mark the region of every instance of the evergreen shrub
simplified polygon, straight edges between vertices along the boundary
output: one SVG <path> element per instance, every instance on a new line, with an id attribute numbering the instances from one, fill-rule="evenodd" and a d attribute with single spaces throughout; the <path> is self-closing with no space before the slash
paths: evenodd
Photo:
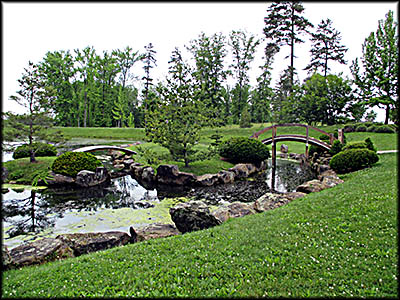
<path id="1" fill-rule="evenodd" d="M 32 145 L 33 148 L 35 153 L 35 157 L 54 156 L 58 155 L 57 154 L 57 150 L 55 146 L 53 145 L 40 142 L 34 142 Z M 17 147 L 13 153 L 13 158 L 16 159 L 28 157 L 30 157 L 30 148 L 29 144 L 24 144 L 18 147 Z"/>
<path id="2" fill-rule="evenodd" d="M 358 149 L 367 148 L 367 144 L 365 142 L 361 141 L 352 141 L 354 142 L 350 142 L 344 146 L 342 150 L 345 151 L 351 149 Z"/>
<path id="3" fill-rule="evenodd" d="M 219 155 L 234 163 L 257 163 L 269 158 L 270 154 L 269 152 L 269 148 L 259 140 L 245 137 L 234 137 L 221 143 L 218 148 Z"/>
<path id="4" fill-rule="evenodd" d="M 330 166 L 336 173 L 341 174 L 356 171 L 364 168 L 369 167 L 378 162 L 379 158 L 376 152 L 370 150 L 365 148 L 361 149 L 351 149 L 340 152 L 332 157 L 330 161 Z"/>
<path id="5" fill-rule="evenodd" d="M 356 132 L 366 132 L 367 130 L 367 126 L 366 126 L 363 124 L 358 124 L 356 127 Z"/>
<path id="6" fill-rule="evenodd" d="M 379 133 L 395 133 L 395 130 L 393 128 L 388 125 L 383 125 L 376 127 L 374 132 Z"/>
<path id="7" fill-rule="evenodd" d="M 58 157 L 53 163 L 51 167 L 51 170 L 56 173 L 72 177 L 75 177 L 80 171 L 84 170 L 95 171 L 97 167 L 102 166 L 101 161 L 97 159 L 94 155 L 90 153 L 80 152 L 66 152 Z"/>
<path id="8" fill-rule="evenodd" d="M 337 153 L 341 152 L 343 147 L 342 143 L 338 140 L 334 140 L 331 148 L 329 152 L 332 156 L 337 154 Z"/>

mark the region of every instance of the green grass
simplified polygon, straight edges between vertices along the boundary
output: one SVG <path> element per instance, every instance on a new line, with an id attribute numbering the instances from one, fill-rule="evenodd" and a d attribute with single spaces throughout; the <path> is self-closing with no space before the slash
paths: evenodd
<path id="1" fill-rule="evenodd" d="M 48 171 L 53 161 L 58 157 L 54 156 L 52 157 L 37 157 L 35 163 L 31 163 L 29 158 L 23 158 L 9 161 L 4 163 L 4 165 L 7 169 L 9 173 L 7 180 L 4 182 L 6 183 L 10 181 L 14 181 L 18 184 L 31 184 L 31 183 L 35 176 L 39 172 L 43 172 Z"/>
<path id="2" fill-rule="evenodd" d="M 275 210 L 231 220 L 219 226 L 210 229 L 168 238 L 142 242 L 61 261 L 3 272 L 2 297 L 115 297 L 121 296 L 136 297 L 372 297 L 398 297 L 397 208 L 397 156 L 393 154 L 380 155 L 380 161 L 376 166 L 343 176 L 345 182 L 333 188 L 305 196 Z"/>

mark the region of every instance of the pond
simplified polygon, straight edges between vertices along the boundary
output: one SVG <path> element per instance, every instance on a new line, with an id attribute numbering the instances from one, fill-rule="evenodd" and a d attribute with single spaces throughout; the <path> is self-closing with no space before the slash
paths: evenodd
<path id="1" fill-rule="evenodd" d="M 26 241 L 32 241 L 41 237 L 54 237 L 62 233 L 120 231 L 128 232 L 130 226 L 137 228 L 153 223 L 173 223 L 169 215 L 169 207 L 176 205 L 179 201 L 186 201 L 188 196 L 192 199 L 204 200 L 207 204 L 216 206 L 235 201 L 252 202 L 270 190 L 271 178 L 271 160 L 268 169 L 255 177 L 229 184 L 198 188 L 186 188 L 159 189 L 147 190 L 129 175 L 111 180 L 110 184 L 104 186 L 88 188 L 64 188 L 37 190 L 26 189 L 21 191 L 10 189 L 2 195 L 2 207 L 3 243 L 10 249 Z M 275 180 L 275 190 L 279 192 L 294 191 L 298 185 L 316 177 L 309 168 L 301 166 L 297 162 L 278 159 Z"/>

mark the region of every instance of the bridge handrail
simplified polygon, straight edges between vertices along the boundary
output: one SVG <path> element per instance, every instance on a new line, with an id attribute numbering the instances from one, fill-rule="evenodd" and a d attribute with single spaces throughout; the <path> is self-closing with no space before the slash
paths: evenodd
<path id="1" fill-rule="evenodd" d="M 327 132 L 323 130 L 309 125 L 298 123 L 286 123 L 282 124 L 276 124 L 265 128 L 261 130 L 254 133 L 250 138 L 257 138 L 262 134 L 272 129 L 272 128 L 283 127 L 303 127 L 308 129 L 312 129 L 317 131 L 321 133 L 330 137 L 330 144 L 331 142 L 331 145 L 336 138 L 332 135 L 334 134 L 327 133 Z M 308 135 L 308 131 L 307 129 L 307 133 Z"/>
<path id="2" fill-rule="evenodd" d="M 120 147 L 107 145 L 98 145 L 96 146 L 88 146 L 73 150 L 73 152 L 87 152 L 105 150 L 114 150 L 123 152 L 134 155 L 135 154 L 137 154 L 138 153 L 132 150 Z"/>
<path id="3" fill-rule="evenodd" d="M 289 141 L 291 137 L 293 139 L 294 139 L 298 138 L 302 140 L 308 141 L 313 144 L 317 144 L 318 145 L 323 146 L 328 149 L 332 146 L 325 142 L 312 137 L 308 137 L 303 135 L 280 135 L 275 137 L 275 140 L 284 140 L 287 138 Z M 272 137 L 270 137 L 265 139 L 264 139 L 260 142 L 267 144 L 268 144 L 273 141 Z"/>

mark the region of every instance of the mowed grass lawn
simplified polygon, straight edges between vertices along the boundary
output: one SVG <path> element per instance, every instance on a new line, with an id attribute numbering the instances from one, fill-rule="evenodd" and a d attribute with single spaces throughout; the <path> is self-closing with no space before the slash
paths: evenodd
<path id="1" fill-rule="evenodd" d="M 335 187 L 305 196 L 279 208 L 258 214 L 230 220 L 217 227 L 173 237 L 142 242 L 52 263 L 2 272 L 2 296 L 7 298 L 64 297 L 290 297 L 398 297 L 398 273 L 397 154 L 383 154 L 375 167 L 344 175 L 345 182 Z"/>

